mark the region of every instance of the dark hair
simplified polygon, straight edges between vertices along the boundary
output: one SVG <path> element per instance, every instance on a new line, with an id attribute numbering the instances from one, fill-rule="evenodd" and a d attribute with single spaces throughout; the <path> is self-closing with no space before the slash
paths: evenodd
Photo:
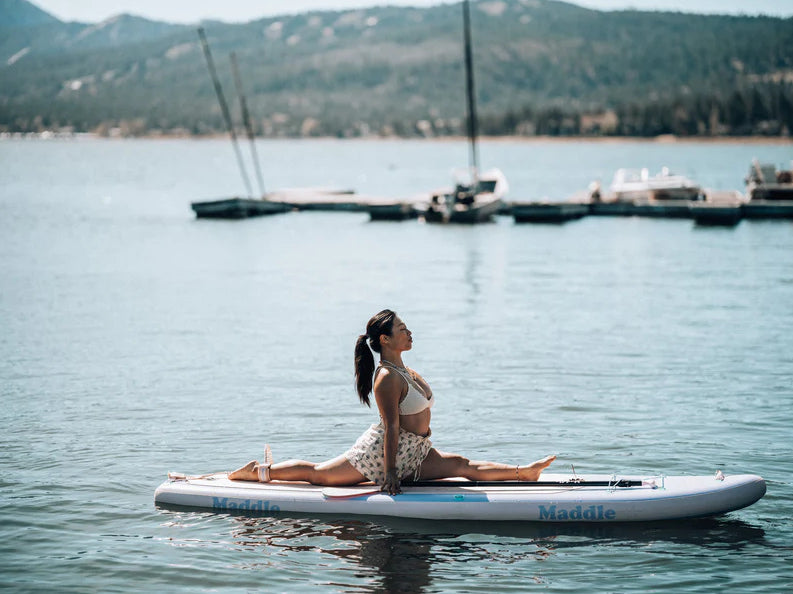
<path id="1" fill-rule="evenodd" d="M 366 328 L 366 333 L 359 336 L 355 345 L 355 372 L 356 386 L 360 401 L 370 407 L 369 395 L 372 391 L 373 385 L 373 375 L 375 368 L 375 363 L 371 350 L 379 353 L 381 348 L 380 341 L 380 336 L 384 334 L 390 336 L 393 329 L 393 323 L 396 316 L 395 312 L 389 309 L 385 309 L 373 316 L 368 322 Z M 369 340 L 369 346 L 366 345 Z"/>

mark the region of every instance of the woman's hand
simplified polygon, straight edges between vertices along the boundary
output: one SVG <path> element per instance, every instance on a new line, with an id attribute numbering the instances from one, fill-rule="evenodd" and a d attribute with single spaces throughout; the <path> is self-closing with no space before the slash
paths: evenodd
<path id="1" fill-rule="evenodd" d="M 390 495 L 396 495 L 401 493 L 400 482 L 399 478 L 397 475 L 396 469 L 393 469 L 386 472 L 385 478 L 382 486 L 381 491 L 389 494 Z"/>

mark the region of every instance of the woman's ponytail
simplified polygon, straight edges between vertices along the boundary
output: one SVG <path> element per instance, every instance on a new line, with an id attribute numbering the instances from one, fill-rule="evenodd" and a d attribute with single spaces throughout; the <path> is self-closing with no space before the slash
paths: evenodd
<path id="1" fill-rule="evenodd" d="M 364 334 L 357 339 L 355 346 L 355 372 L 356 386 L 360 401 L 370 407 L 369 393 L 370 395 L 373 385 L 373 376 L 375 364 L 373 355 L 367 343 L 368 336 Z"/>
<path id="2" fill-rule="evenodd" d="M 371 318 L 367 324 L 366 333 L 359 336 L 355 345 L 355 372 L 356 388 L 361 402 L 370 407 L 369 395 L 373 388 L 373 376 L 375 369 L 375 363 L 372 351 L 380 352 L 380 335 L 391 336 L 396 313 L 386 308 Z"/>

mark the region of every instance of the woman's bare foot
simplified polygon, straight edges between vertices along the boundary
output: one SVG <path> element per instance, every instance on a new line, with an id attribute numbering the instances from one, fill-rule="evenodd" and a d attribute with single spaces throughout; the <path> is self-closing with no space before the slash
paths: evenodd
<path id="1" fill-rule="evenodd" d="M 244 466 L 228 474 L 228 478 L 231 480 L 259 481 L 259 465 L 258 461 L 254 460 L 248 463 Z"/>
<path id="2" fill-rule="evenodd" d="M 523 466 L 519 467 L 519 480 L 528 481 L 537 481 L 539 478 L 542 471 L 546 468 L 556 459 L 556 455 L 551 455 L 534 462 L 527 466 Z"/>

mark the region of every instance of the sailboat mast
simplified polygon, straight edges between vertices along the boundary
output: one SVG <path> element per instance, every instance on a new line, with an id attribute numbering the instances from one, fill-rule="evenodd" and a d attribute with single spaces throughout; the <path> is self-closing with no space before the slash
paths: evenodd
<path id="1" fill-rule="evenodd" d="M 467 92 L 467 128 L 470 146 L 470 165 L 472 172 L 472 182 L 474 186 L 478 183 L 478 174 L 479 170 L 478 163 L 478 151 L 477 147 L 478 123 L 476 108 L 471 36 L 470 15 L 469 0 L 463 0 L 464 37 L 465 61 Z"/>
<path id="2" fill-rule="evenodd" d="M 209 45 L 203 28 L 199 28 L 198 33 L 202 46 L 204 54 L 221 110 L 225 124 L 230 135 L 232 143 L 244 183 L 249 197 L 253 195 L 250 182 L 247 174 L 237 140 L 230 114 L 216 70 Z"/>
<path id="3" fill-rule="evenodd" d="M 265 194 L 264 184 L 260 167 L 255 141 L 255 136 L 242 84 L 236 53 L 232 52 L 230 55 L 230 59 L 232 66 L 234 80 L 240 103 L 242 118 L 249 140 L 253 163 L 259 187 L 261 197 L 264 198 Z"/>

